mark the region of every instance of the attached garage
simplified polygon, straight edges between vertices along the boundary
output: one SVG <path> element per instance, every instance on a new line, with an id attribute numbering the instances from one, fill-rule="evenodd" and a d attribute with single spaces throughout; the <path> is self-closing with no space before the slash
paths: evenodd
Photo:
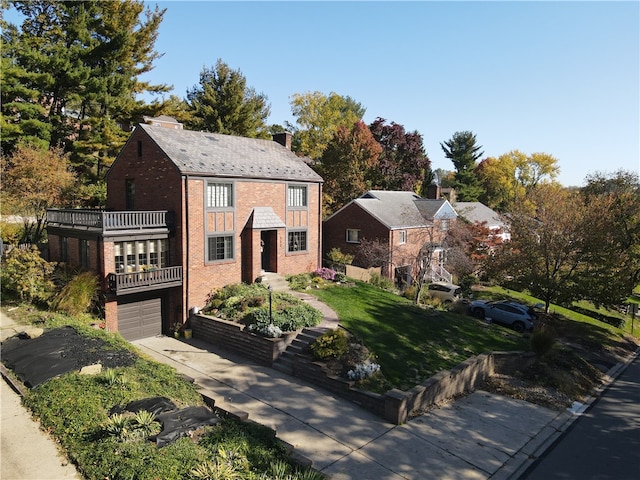
<path id="1" fill-rule="evenodd" d="M 119 301 L 118 306 L 118 331 L 126 340 L 131 341 L 152 336 L 160 335 L 162 332 L 162 297 L 146 298 L 137 298 L 128 299 L 125 301 Z"/>

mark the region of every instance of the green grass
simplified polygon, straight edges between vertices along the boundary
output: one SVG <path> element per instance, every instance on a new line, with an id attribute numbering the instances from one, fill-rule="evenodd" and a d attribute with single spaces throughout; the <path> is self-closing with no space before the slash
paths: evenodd
<path id="1" fill-rule="evenodd" d="M 586 324 L 595 327 L 595 331 L 603 330 L 602 335 L 618 338 L 626 333 L 636 336 L 640 333 L 640 321 L 636 320 L 633 331 L 630 317 L 614 310 L 599 308 L 588 302 L 575 302 L 570 309 L 556 304 L 550 305 L 549 313 L 560 315 L 567 321 L 572 322 L 566 328 L 574 327 L 578 333 L 588 334 L 585 328 Z M 495 300 L 504 299 L 510 299 L 532 305 L 544 302 L 526 293 L 495 286 L 493 287 L 483 287 L 474 291 L 474 297 L 478 298 Z M 620 324 L 620 328 L 616 328 L 615 324 Z"/>
<path id="2" fill-rule="evenodd" d="M 361 282 L 356 282 L 354 286 L 338 286 L 308 291 L 333 308 L 338 314 L 342 326 L 355 335 L 376 355 L 382 371 L 391 386 L 404 390 L 409 389 L 442 370 L 451 368 L 472 356 L 489 351 L 528 350 L 528 341 L 511 330 L 494 325 L 488 325 L 468 315 L 422 308 L 405 298 Z"/>

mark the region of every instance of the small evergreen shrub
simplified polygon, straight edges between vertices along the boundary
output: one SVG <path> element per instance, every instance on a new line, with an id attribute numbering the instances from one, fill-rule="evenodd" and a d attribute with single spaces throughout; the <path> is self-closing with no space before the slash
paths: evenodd
<path id="1" fill-rule="evenodd" d="M 541 359 L 547 355 L 552 350 L 555 343 L 555 336 L 549 327 L 543 325 L 538 328 L 535 328 L 530 338 L 530 349 L 537 355 L 538 359 Z"/>
<path id="2" fill-rule="evenodd" d="M 394 289 L 393 282 L 389 278 L 385 277 L 378 273 L 372 273 L 368 283 L 376 287 L 386 290 L 390 291 Z"/>
<path id="3" fill-rule="evenodd" d="M 325 333 L 316 339 L 310 346 L 314 356 L 319 359 L 325 360 L 331 358 L 339 358 L 347 352 L 348 348 L 348 339 L 346 333 L 340 329 L 334 329 Z"/>

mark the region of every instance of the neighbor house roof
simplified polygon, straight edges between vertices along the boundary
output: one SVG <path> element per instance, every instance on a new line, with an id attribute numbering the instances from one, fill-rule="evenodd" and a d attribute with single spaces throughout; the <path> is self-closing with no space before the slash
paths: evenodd
<path id="1" fill-rule="evenodd" d="M 158 146 L 176 166 L 182 174 L 195 175 L 211 175 L 234 178 L 254 178 L 280 180 L 314 182 L 322 182 L 322 178 L 296 154 L 275 141 L 249 138 L 213 133 L 173 129 L 141 124 L 137 128 L 143 130 Z"/>
<path id="2" fill-rule="evenodd" d="M 390 229 L 422 227 L 438 219 L 455 218 L 457 215 L 447 200 L 443 199 L 425 199 L 411 191 L 393 191 L 371 190 L 351 202 L 359 206 L 383 224 Z"/>
<path id="3" fill-rule="evenodd" d="M 472 223 L 477 223 L 484 224 L 489 228 L 502 228 L 506 225 L 498 213 L 480 202 L 457 202 L 454 204 L 459 216 Z"/>

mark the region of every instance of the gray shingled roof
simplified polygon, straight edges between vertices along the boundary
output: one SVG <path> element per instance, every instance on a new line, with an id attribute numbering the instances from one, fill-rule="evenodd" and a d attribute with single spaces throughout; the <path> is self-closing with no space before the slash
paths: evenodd
<path id="1" fill-rule="evenodd" d="M 254 207 L 250 218 L 251 224 L 251 228 L 256 229 L 286 228 L 286 226 L 282 220 L 278 216 L 271 207 Z"/>
<path id="2" fill-rule="evenodd" d="M 456 202 L 455 205 L 456 210 L 461 217 L 472 223 L 482 223 L 486 222 L 486 227 L 504 227 L 505 223 L 501 218 L 498 213 L 480 202 Z"/>
<path id="3" fill-rule="evenodd" d="M 456 215 L 447 200 L 441 199 L 436 200 L 423 198 L 413 192 L 405 191 L 385 191 L 373 190 L 352 201 L 376 218 L 389 229 L 420 227 L 432 222 L 436 216 L 443 218 L 455 218 Z"/>
<path id="4" fill-rule="evenodd" d="M 322 178 L 296 154 L 275 141 L 249 138 L 227 135 L 166 128 L 143 124 L 137 127 L 146 132 L 183 174 L 196 175 L 212 175 L 224 177 L 268 179 L 313 182 L 322 182 Z"/>

